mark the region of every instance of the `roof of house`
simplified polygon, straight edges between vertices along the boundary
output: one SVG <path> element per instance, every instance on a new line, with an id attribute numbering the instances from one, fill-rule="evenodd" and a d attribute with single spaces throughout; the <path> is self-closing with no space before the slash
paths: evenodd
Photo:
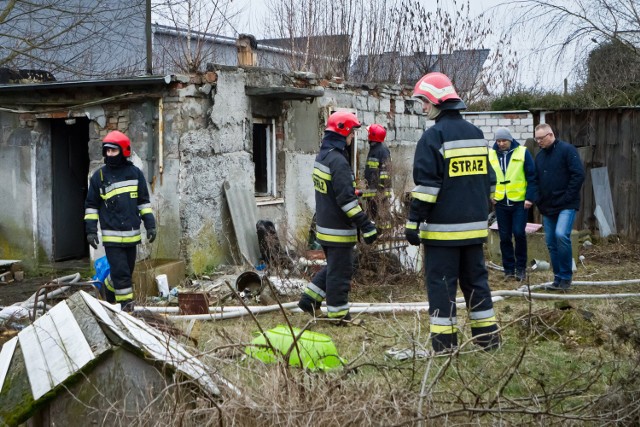
<path id="1" fill-rule="evenodd" d="M 390 52 L 374 55 L 360 55 L 352 66 L 349 79 L 357 81 L 371 81 L 413 84 L 423 75 L 430 72 L 441 72 L 446 74 L 453 82 L 457 90 L 461 92 L 470 91 L 476 84 L 477 79 L 490 52 L 488 49 L 479 49 L 475 50 L 459 50 L 449 54 L 429 54 L 425 52 L 416 52 L 412 55 L 401 55 L 397 52 Z"/>
<path id="2" fill-rule="evenodd" d="M 258 45 L 279 47 L 285 49 L 297 51 L 306 51 L 308 47 L 311 52 L 325 51 L 330 50 L 334 52 L 347 53 L 350 51 L 351 40 L 350 35 L 335 35 L 315 36 L 305 37 L 283 38 L 262 39 L 258 41 Z"/>

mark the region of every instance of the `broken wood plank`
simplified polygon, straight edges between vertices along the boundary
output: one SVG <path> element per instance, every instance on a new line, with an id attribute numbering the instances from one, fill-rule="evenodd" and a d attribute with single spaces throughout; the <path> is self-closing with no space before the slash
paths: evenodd
<path id="1" fill-rule="evenodd" d="M 89 362 L 94 359 L 94 355 L 73 314 L 64 300 L 52 308 L 47 315 L 39 318 L 30 326 L 21 331 L 18 336 L 25 355 L 25 361 L 34 399 L 38 399 L 72 375 Z"/>
<path id="2" fill-rule="evenodd" d="M 13 357 L 13 356 L 18 340 L 16 336 L 5 343 L 2 347 L 0 354 L 0 393 L 2 392 L 2 388 Z"/>

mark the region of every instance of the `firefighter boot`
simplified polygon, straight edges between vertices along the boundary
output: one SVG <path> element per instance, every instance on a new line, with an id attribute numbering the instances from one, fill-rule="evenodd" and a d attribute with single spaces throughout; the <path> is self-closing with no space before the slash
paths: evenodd
<path id="1" fill-rule="evenodd" d="M 121 310 L 128 313 L 132 313 L 134 310 L 134 301 L 132 300 L 123 300 L 125 301 L 120 301 Z"/>
<path id="2" fill-rule="evenodd" d="M 347 313 L 345 316 L 336 318 L 329 318 L 332 325 L 337 326 L 343 327 L 352 326 L 361 326 L 364 324 L 364 320 L 360 319 L 352 319 L 351 314 Z"/>
<path id="3" fill-rule="evenodd" d="M 303 311 L 309 314 L 314 317 L 322 317 L 321 307 L 321 303 L 313 299 L 306 294 L 303 295 L 298 303 L 298 307 Z"/>

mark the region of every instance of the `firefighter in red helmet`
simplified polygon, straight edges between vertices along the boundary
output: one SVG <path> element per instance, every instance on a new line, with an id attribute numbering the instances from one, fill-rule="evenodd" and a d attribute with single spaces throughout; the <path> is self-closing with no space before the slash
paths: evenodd
<path id="1" fill-rule="evenodd" d="M 143 221 L 148 241 L 153 242 L 156 237 L 156 223 L 151 207 L 147 182 L 141 170 L 128 161 L 131 154 L 131 141 L 123 132 L 111 131 L 105 137 L 101 146 L 105 165 L 92 175 L 85 204 L 85 223 L 88 243 L 95 249 L 99 245 L 98 232 L 98 221 L 102 232 L 102 241 L 110 268 L 110 273 L 105 282 L 107 302 L 120 304 L 125 311 L 132 311 L 134 295 L 132 281 L 136 257 L 136 247 L 141 241 L 140 225 Z"/>
<path id="2" fill-rule="evenodd" d="M 470 319 L 471 330 L 475 343 L 487 350 L 496 348 L 501 344 L 492 302 L 483 252 L 483 243 L 488 235 L 488 216 L 491 196 L 495 188 L 495 176 L 488 160 L 488 145 L 481 130 L 462 118 L 460 111 L 466 107 L 446 75 L 434 72 L 425 75 L 416 83 L 413 96 L 422 100 L 425 114 L 436 123 L 425 131 L 417 144 L 414 158 L 413 177 L 416 186 L 413 190 L 409 216 L 405 231 L 407 240 L 414 245 L 422 243 L 425 249 L 425 281 L 428 295 L 432 344 L 435 351 L 450 351 L 457 346 L 456 292 L 459 285 L 463 294 Z"/>
<path id="3" fill-rule="evenodd" d="M 391 159 L 389 149 L 384 143 L 387 132 L 385 128 L 379 124 L 373 124 L 368 127 L 368 132 L 369 150 L 364 171 L 364 177 L 368 187 L 362 192 L 362 197 L 366 202 L 366 210 L 371 219 L 376 222 L 376 227 L 380 230 L 391 228 L 389 199 L 391 195 Z"/>
<path id="4" fill-rule="evenodd" d="M 320 314 L 321 303 L 326 300 L 328 318 L 342 323 L 351 319 L 349 312 L 348 297 L 353 271 L 353 250 L 358 237 L 358 229 L 367 245 L 373 243 L 377 237 L 377 229 L 360 207 L 355 191 L 355 179 L 348 158 L 348 148 L 354 139 L 354 131 L 361 125 L 354 113 L 339 110 L 329 117 L 319 153 L 316 157 L 312 176 L 315 190 L 316 216 L 316 240 L 321 244 L 328 263 L 317 273 L 304 291 L 298 305 L 304 311 L 314 316 Z"/>

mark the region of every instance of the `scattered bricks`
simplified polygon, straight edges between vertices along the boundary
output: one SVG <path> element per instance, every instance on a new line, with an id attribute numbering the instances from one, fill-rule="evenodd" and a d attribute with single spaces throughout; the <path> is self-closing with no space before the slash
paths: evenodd
<path id="1" fill-rule="evenodd" d="M 328 80 L 324 79 L 323 79 L 319 81 L 319 85 L 325 88 L 329 87 L 330 83 Z"/>
<path id="2" fill-rule="evenodd" d="M 218 75 L 214 72 L 210 71 L 204 74 L 204 80 L 209 83 L 215 83 L 217 80 Z"/>

